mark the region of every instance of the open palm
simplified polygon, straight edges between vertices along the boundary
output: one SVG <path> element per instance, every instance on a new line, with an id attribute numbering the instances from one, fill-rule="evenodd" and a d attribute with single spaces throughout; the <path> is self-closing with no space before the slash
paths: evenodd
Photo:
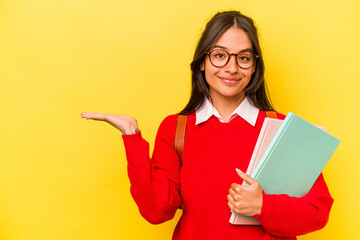
<path id="1" fill-rule="evenodd" d="M 91 112 L 81 112 L 81 117 L 88 119 L 102 121 L 104 121 L 112 125 L 118 129 L 124 134 L 133 134 L 138 132 L 138 128 L 137 121 L 134 117 L 126 115 L 116 114 L 106 114 Z"/>

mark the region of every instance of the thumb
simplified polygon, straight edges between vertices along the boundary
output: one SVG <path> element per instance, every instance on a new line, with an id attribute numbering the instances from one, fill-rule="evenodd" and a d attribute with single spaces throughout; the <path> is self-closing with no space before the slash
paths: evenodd
<path id="1" fill-rule="evenodd" d="M 246 182 L 250 185 L 256 183 L 256 180 L 255 180 L 245 173 L 240 170 L 241 169 L 236 168 L 236 170 L 239 176 Z"/>

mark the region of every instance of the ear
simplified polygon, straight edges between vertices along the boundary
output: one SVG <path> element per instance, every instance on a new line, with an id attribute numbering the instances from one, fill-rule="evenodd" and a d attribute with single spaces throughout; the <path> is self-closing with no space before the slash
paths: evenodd
<path id="1" fill-rule="evenodd" d="M 254 73 L 256 69 L 256 65 L 255 64 L 252 68 L 252 75 Z"/>
<path id="2" fill-rule="evenodd" d="M 204 61 L 203 61 L 200 66 L 200 70 L 203 71 L 205 71 L 205 66 Z"/>

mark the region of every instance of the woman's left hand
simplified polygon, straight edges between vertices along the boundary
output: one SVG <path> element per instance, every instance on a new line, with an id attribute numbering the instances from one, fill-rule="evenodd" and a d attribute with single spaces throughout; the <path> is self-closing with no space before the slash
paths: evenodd
<path id="1" fill-rule="evenodd" d="M 262 196 L 262 189 L 257 181 L 252 178 L 246 174 L 237 169 L 238 175 L 245 181 L 250 185 L 242 185 L 234 183 L 232 184 L 227 197 L 228 201 L 228 205 L 231 210 L 236 213 L 246 216 L 254 216 L 260 214 L 262 206 L 263 201 Z"/>

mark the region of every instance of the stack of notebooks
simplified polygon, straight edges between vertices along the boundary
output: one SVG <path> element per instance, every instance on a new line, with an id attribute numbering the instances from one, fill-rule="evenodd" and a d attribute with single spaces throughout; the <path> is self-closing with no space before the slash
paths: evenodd
<path id="1" fill-rule="evenodd" d="M 340 142 L 338 139 L 327 133 L 325 128 L 315 126 L 292 113 L 290 111 L 284 120 L 269 118 L 265 119 L 246 173 L 257 181 L 266 194 L 285 194 L 296 197 L 301 197 L 308 193 L 327 163 Z M 259 225 L 259 222 L 250 217 L 239 215 L 233 212 L 229 222 L 236 225 Z"/>

